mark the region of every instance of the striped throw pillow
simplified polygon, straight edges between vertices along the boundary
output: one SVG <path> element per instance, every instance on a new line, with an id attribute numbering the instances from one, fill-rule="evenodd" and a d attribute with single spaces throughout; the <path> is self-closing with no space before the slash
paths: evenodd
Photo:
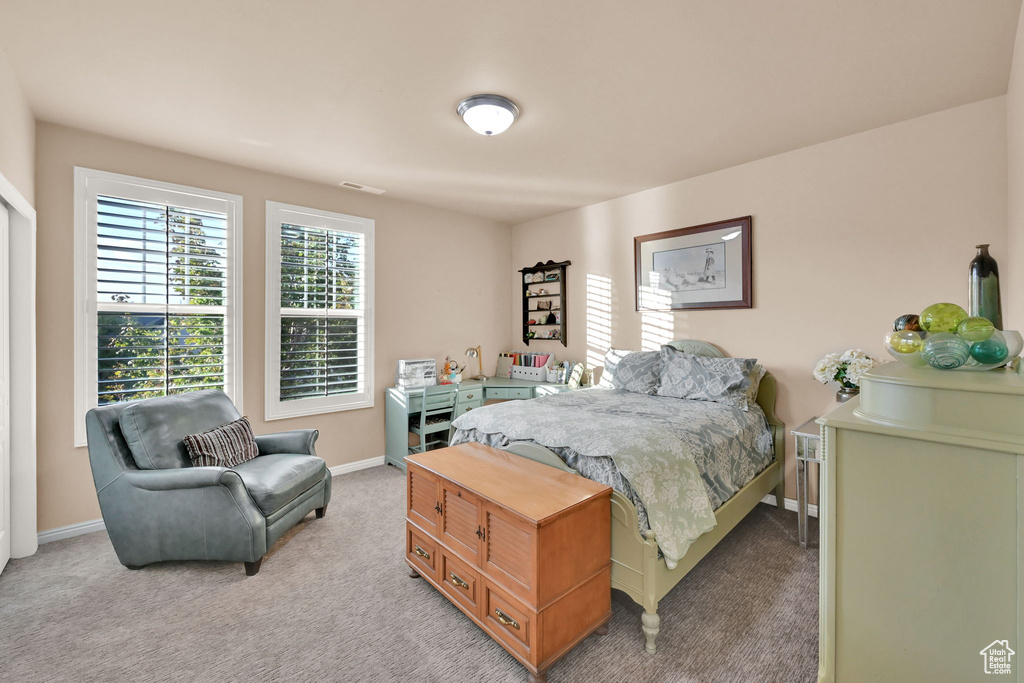
<path id="1" fill-rule="evenodd" d="M 194 466 L 211 466 L 232 467 L 257 457 L 258 449 L 250 424 L 246 417 L 242 418 L 202 433 L 185 436 L 183 441 Z"/>

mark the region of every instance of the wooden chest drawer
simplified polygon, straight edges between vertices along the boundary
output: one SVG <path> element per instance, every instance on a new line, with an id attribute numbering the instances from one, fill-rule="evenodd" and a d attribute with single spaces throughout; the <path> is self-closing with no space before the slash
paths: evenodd
<path id="1" fill-rule="evenodd" d="M 456 602 L 474 615 L 479 616 L 480 592 L 482 585 L 479 574 L 473 569 L 446 551 L 441 550 L 441 564 L 442 572 L 440 577 L 442 589 Z"/>
<path id="2" fill-rule="evenodd" d="M 407 563 L 527 668 L 533 681 L 544 681 L 548 668 L 571 648 L 611 619 L 609 487 L 480 444 L 470 443 L 407 457 L 410 496 Z M 503 397 L 512 398 L 509 393 L 523 390 L 501 389 Z"/>
<path id="3" fill-rule="evenodd" d="M 484 623 L 491 634 L 533 663 L 537 665 L 536 651 L 535 614 L 518 601 L 501 591 L 488 581 L 486 588 L 486 594 Z"/>
<path id="4" fill-rule="evenodd" d="M 419 572 L 432 578 L 436 576 L 436 570 L 438 566 L 438 550 L 436 542 L 428 536 L 424 534 L 413 525 L 407 521 L 407 557 L 411 565 Z"/>

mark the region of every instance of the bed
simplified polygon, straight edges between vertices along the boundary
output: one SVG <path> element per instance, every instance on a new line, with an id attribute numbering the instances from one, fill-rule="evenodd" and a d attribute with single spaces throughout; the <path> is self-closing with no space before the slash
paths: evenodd
<path id="1" fill-rule="evenodd" d="M 660 624 L 658 603 L 698 562 L 768 494 L 775 492 L 777 505 L 783 506 L 785 427 L 775 414 L 776 383 L 767 371 L 758 385 L 755 401 L 763 416 L 761 428 L 770 450 L 764 466 L 750 464 L 759 470 L 723 500 L 723 492 L 702 471 L 701 476 L 714 509 L 694 512 L 700 533 L 687 542 L 676 543 L 672 533 L 663 533 L 663 539 L 652 529 L 675 530 L 665 524 L 658 506 L 646 510 L 640 501 L 658 482 L 638 482 L 636 489 L 613 482 L 612 506 L 612 587 L 624 592 L 643 608 L 641 623 L 648 653 L 655 653 Z M 494 411 L 489 422 L 481 419 L 484 415 L 465 416 L 454 423 L 451 443 L 481 441 L 535 461 L 570 472 L 579 473 L 570 463 L 585 470 L 569 449 L 555 447 L 549 431 L 538 425 L 536 435 L 524 436 L 522 426 L 515 429 L 508 423 L 509 437 L 489 425 L 500 424 L 501 412 Z M 559 404 L 579 406 L 584 399 L 595 403 L 594 420 L 614 421 L 607 408 L 611 397 L 594 388 L 581 393 L 578 399 L 551 397 L 517 404 L 535 404 L 528 407 L 503 404 L 494 408 L 538 416 L 542 413 L 556 414 Z M 725 358 L 724 354 L 711 344 L 696 340 L 680 340 L 668 344 L 686 353 L 713 358 Z M 651 405 L 656 401 L 680 403 L 680 399 L 649 396 L 644 400 L 617 392 L 629 410 L 657 412 Z M 692 477 L 679 490 L 693 490 Z M 543 442 L 546 435 L 550 449 L 534 441 L 534 436 Z M 578 416 L 582 413 L 575 409 L 564 414 Z M 711 441 L 721 444 L 721 436 L 715 436 Z M 700 496 L 691 494 L 686 500 L 697 500 Z M 690 404 L 705 403 L 701 401 L 681 401 Z"/>

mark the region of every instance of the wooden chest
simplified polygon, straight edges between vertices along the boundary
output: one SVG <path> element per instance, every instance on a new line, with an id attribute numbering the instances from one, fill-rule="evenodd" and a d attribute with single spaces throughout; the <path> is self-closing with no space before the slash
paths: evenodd
<path id="1" fill-rule="evenodd" d="M 606 632 L 610 616 L 610 487 L 480 444 L 470 443 L 407 457 L 407 525 L 406 558 L 414 576 L 423 576 L 528 669 L 531 681 L 544 681 L 549 667 L 593 631 Z"/>

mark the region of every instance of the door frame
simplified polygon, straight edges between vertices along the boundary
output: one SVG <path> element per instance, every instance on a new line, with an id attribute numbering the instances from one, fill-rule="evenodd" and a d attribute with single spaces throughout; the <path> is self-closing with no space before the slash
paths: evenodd
<path id="1" fill-rule="evenodd" d="M 37 525 L 36 446 L 36 248 L 37 226 L 36 211 L 29 201 L 0 172 L 0 198 L 7 204 L 9 211 L 9 315 L 11 371 L 9 389 L 12 399 L 10 409 L 10 462 L 11 558 L 20 558 L 34 554 L 38 547 Z"/>

